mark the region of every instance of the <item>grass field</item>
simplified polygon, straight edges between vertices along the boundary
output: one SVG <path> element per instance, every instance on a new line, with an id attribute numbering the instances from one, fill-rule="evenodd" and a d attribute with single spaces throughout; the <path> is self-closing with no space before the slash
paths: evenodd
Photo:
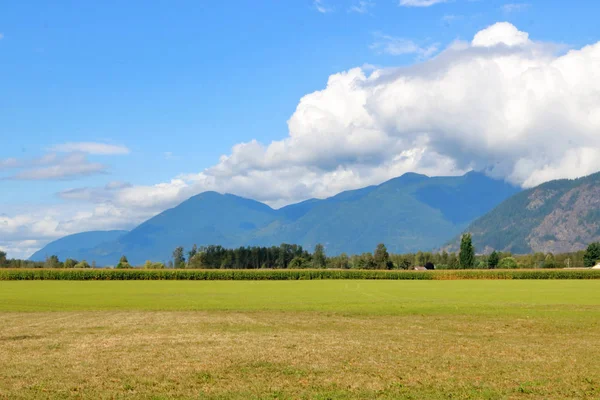
<path id="1" fill-rule="evenodd" d="M 0 281 L 0 398 L 72 398 L 339 399 L 565 399 L 600 398 L 600 280 L 491 281 L 325 281 Z"/>

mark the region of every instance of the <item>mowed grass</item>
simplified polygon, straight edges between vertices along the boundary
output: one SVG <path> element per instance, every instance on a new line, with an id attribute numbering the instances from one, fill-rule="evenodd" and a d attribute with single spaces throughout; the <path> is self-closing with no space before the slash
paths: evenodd
<path id="1" fill-rule="evenodd" d="M 600 281 L 545 281 L 107 281 L 0 281 L 0 398 L 93 398 L 308 399 L 565 399 L 600 398 Z"/>

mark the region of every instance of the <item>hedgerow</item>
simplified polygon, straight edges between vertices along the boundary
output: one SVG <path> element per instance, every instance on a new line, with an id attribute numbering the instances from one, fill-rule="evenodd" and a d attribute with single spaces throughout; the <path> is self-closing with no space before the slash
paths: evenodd
<path id="1" fill-rule="evenodd" d="M 472 280 L 481 279 L 600 279 L 600 270 L 465 270 L 419 271 L 351 270 L 306 269 L 300 270 L 207 270 L 171 269 L 166 270 L 124 269 L 1 269 L 0 274 L 0 280 L 152 280 L 304 280 L 337 279 L 398 280 L 445 280 L 468 279 Z"/>

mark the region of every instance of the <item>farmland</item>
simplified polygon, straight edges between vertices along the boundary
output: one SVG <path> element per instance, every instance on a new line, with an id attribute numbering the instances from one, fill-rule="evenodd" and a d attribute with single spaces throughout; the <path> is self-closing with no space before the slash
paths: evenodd
<path id="1" fill-rule="evenodd" d="M 90 398 L 323 399 L 332 398 L 433 399 L 464 398 L 502 399 L 597 398 L 600 394 L 600 350 L 596 342 L 600 334 L 600 280 L 336 280 L 224 281 L 0 281 L 0 398 Z"/>

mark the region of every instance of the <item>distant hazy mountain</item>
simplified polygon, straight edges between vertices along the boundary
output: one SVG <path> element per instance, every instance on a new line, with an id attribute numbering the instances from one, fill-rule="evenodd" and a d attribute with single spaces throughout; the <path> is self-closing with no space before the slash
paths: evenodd
<path id="1" fill-rule="evenodd" d="M 195 243 L 199 245 L 218 244 L 228 247 L 255 245 L 278 245 L 284 242 L 298 244 L 312 250 L 315 244 L 324 243 L 328 254 L 359 253 L 373 250 L 378 243 L 384 242 L 390 251 L 401 252 L 435 249 L 466 228 L 468 224 L 520 190 L 504 182 L 491 179 L 480 173 L 473 172 L 459 177 L 429 177 L 416 174 L 407 174 L 379 185 L 341 193 L 328 199 L 312 199 L 275 210 L 262 203 L 236 196 L 207 192 L 193 197 L 174 208 L 157 215 L 126 234 L 113 241 L 82 252 L 73 247 L 73 251 L 89 261 L 94 260 L 100 265 L 114 265 L 124 253 L 132 264 L 140 264 L 147 260 L 165 261 L 169 259 L 174 248 L 181 245 L 188 249 Z M 41 253 L 49 253 L 46 248 Z"/>
<path id="2" fill-rule="evenodd" d="M 89 250 L 98 246 L 105 242 L 112 242 L 129 232 L 120 230 L 114 230 L 112 231 L 93 231 L 80 233 L 67 236 L 50 243 L 30 257 L 30 260 L 39 261 L 44 261 L 49 256 L 56 255 L 63 261 L 68 257 L 80 260 L 84 260 Z M 91 263 L 91 259 L 88 261 Z"/>
<path id="3" fill-rule="evenodd" d="M 473 236 L 473 243 L 479 252 L 488 252 L 495 250 L 510 251 L 514 253 L 545 252 L 568 252 L 584 249 L 591 242 L 600 241 L 600 173 L 579 179 L 552 181 L 519 193 L 505 201 L 492 211 L 473 222 L 467 229 Z"/>

